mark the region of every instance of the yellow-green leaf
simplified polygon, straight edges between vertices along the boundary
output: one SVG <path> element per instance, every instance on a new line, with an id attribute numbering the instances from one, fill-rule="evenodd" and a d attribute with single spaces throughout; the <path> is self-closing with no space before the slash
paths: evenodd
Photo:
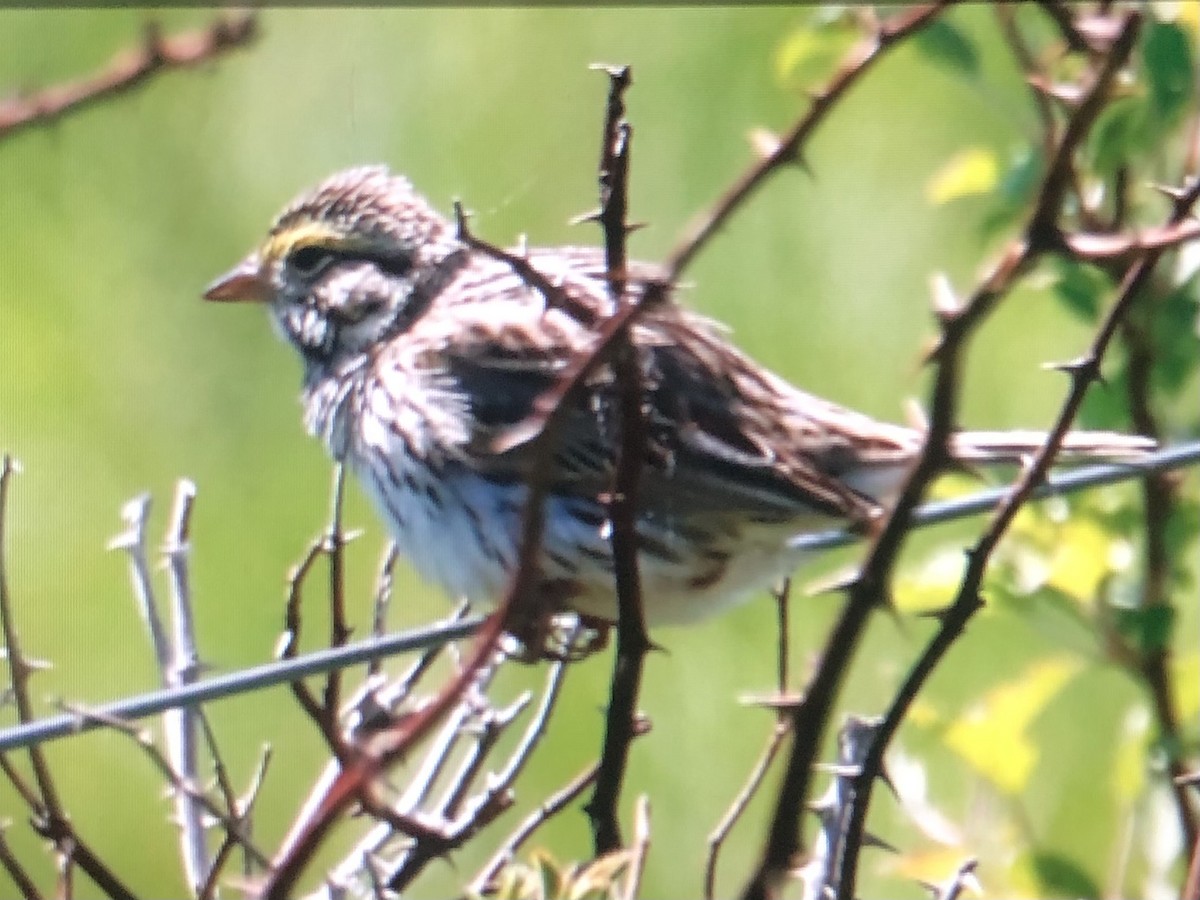
<path id="1" fill-rule="evenodd" d="M 1048 583 L 1077 602 L 1086 603 L 1095 599 L 1102 583 L 1119 566 L 1121 559 L 1118 545 L 1124 544 L 1124 540 L 1115 540 L 1111 534 L 1095 520 L 1087 517 L 1076 517 L 1063 526 L 1056 548 L 1052 556 Z"/>
<path id="2" fill-rule="evenodd" d="M 1038 750 L 1027 734 L 1030 725 L 1080 668 L 1080 663 L 1073 658 L 1057 657 L 1034 662 L 1014 681 L 996 687 L 967 709 L 946 731 L 945 742 L 969 764 L 1003 791 L 1016 793 L 1023 789 L 1038 759 Z"/>
<path id="3" fill-rule="evenodd" d="M 999 167 L 994 154 L 986 148 L 974 147 L 961 151 L 950 159 L 932 176 L 926 187 L 926 197 L 932 204 L 943 204 L 963 197 L 988 193 L 995 189 L 998 183 Z"/>
<path id="4" fill-rule="evenodd" d="M 1192 721 L 1200 710 L 1200 653 L 1194 651 L 1175 654 L 1171 661 L 1172 685 L 1174 689 L 1176 707 L 1179 718 L 1184 721 Z"/>
<path id="5" fill-rule="evenodd" d="M 831 77 L 852 46 L 860 38 L 857 29 L 843 17 L 833 21 L 817 25 L 809 25 L 793 31 L 779 46 L 775 55 L 775 68 L 777 77 L 781 83 L 798 88 L 809 88 L 820 84 Z"/>

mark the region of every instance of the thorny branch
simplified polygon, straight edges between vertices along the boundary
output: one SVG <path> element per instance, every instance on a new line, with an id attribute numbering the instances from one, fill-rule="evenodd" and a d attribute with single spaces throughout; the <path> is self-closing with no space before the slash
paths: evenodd
<path id="1" fill-rule="evenodd" d="M 1058 219 L 1073 179 L 1073 155 L 1103 107 L 1114 79 L 1129 57 L 1137 37 L 1140 18 L 1131 13 L 1122 19 L 1117 37 L 1081 93 L 1082 99 L 1068 120 L 1049 164 L 1023 236 L 1010 244 L 964 305 L 942 303 L 937 311 L 942 325 L 941 339 L 929 358 L 938 366 L 932 393 L 931 415 L 922 449 L 892 510 L 883 523 L 849 591 L 843 610 L 825 645 L 821 662 L 802 702 L 797 706 L 792 724 L 796 737 L 761 865 L 744 893 L 747 898 L 773 897 L 800 846 L 800 812 L 808 792 L 812 768 L 820 748 L 823 730 L 842 680 L 872 610 L 886 603 L 890 573 L 909 529 L 909 520 L 927 486 L 948 462 L 947 442 L 956 423 L 961 361 L 969 336 L 1039 255 L 1062 248 Z M 838 887 L 839 897 L 853 897 L 855 865 L 845 864 Z M 1039 477 L 1052 461 L 1063 436 L 1056 433 L 1040 455 Z M 845 848 L 846 859 L 856 859 L 861 839 L 861 828 Z M 981 601 L 973 594 L 970 599 L 976 607 Z"/>
<path id="2" fill-rule="evenodd" d="M 108 99 L 148 82 L 157 74 L 174 69 L 194 67 L 249 45 L 258 35 L 257 18 L 253 13 L 222 14 L 208 27 L 175 35 L 163 36 L 157 23 L 147 23 L 142 47 L 120 53 L 101 71 L 92 76 L 72 83 L 57 85 L 0 103 L 0 140 L 27 128 L 53 124 L 68 114 Z"/>
<path id="3" fill-rule="evenodd" d="M 642 404 L 644 391 L 637 352 L 625 329 L 614 345 L 613 356 L 617 393 L 618 449 L 609 511 L 615 587 L 618 610 L 617 641 L 602 751 L 593 795 L 584 808 L 592 824 L 594 853 L 597 857 L 622 847 L 617 808 L 630 745 L 636 730 L 636 708 L 644 657 L 651 645 L 647 635 L 638 564 L 637 506 L 639 484 L 647 440 Z M 629 158 L 631 127 L 625 119 L 624 94 L 632 82 L 629 67 L 607 68 L 610 84 L 602 138 L 599 174 L 600 205 L 597 217 L 603 229 L 608 286 L 615 311 L 629 305 L 625 295 L 625 285 Z"/>
<path id="4" fill-rule="evenodd" d="M 991 556 L 1016 514 L 1046 476 L 1090 386 L 1100 379 L 1100 366 L 1107 347 L 1145 285 L 1165 248 L 1151 246 L 1127 271 L 1114 302 L 1084 357 L 1063 367 L 1071 377 L 1071 386 L 1046 440 L 1003 501 L 980 540 L 968 551 L 966 571 L 953 604 L 940 615 L 941 626 L 899 690 L 857 779 L 855 805 L 842 867 L 839 897 L 853 897 L 857 859 L 873 780 L 882 770 L 882 758 L 887 745 L 920 687 L 965 627 L 967 621 L 981 605 L 979 591 Z M 1068 159 L 1075 146 L 1066 142 L 1073 136 L 1078 143 L 1088 131 L 1085 117 L 1097 115 L 1109 85 L 1132 51 L 1141 24 L 1138 14 L 1123 17 L 1119 33 L 1101 70 L 1095 75 L 1082 103 L 1067 128 L 1056 160 Z M 1054 186 L 1054 178 L 1065 184 L 1070 167 L 1063 164 L 1050 167 L 1029 232 L 1048 227 L 1057 231 L 1057 216 L 1066 192 Z M 1168 229 L 1183 221 L 1200 193 L 1200 182 L 1177 200 Z M 979 293 L 960 315 L 967 316 L 975 305 L 987 295 Z M 1037 253 L 1035 242 L 1030 239 L 1025 253 Z"/>

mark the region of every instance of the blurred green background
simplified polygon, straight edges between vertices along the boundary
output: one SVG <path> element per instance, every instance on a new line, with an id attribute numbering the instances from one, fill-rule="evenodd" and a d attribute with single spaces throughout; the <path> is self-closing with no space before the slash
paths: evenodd
<path id="1" fill-rule="evenodd" d="M 125 96 L 0 142 L 0 304 L 0 444 L 23 462 L 8 516 L 8 574 L 28 652 L 55 664 L 34 683 L 43 713 L 59 698 L 90 704 L 157 686 L 157 673 L 130 595 L 125 558 L 106 550 L 124 500 L 147 489 L 155 496 L 154 535 L 160 535 L 175 478 L 198 483 L 192 560 L 203 660 L 217 672 L 270 659 L 280 629 L 284 575 L 326 518 L 330 464 L 300 426 L 297 364 L 257 310 L 202 304 L 201 288 L 253 246 L 284 202 L 340 166 L 381 161 L 404 173 L 442 210 L 458 197 L 474 213 L 473 230 L 494 243 L 594 243 L 596 227 L 567 221 L 595 205 L 595 166 L 606 82 L 588 63 L 633 64 L 631 218 L 650 224 L 630 241 L 636 257 L 660 259 L 692 215 L 709 204 L 750 160 L 747 133 L 761 126 L 783 130 L 804 106 L 799 86 L 780 74 L 780 49 L 811 16 L 802 8 L 268 11 L 256 45 L 196 71 L 170 73 Z M 731 325 L 740 346 L 799 385 L 882 418 L 900 419 L 905 398 L 924 395 L 919 353 L 933 333 L 928 282 L 939 271 L 965 289 L 998 243 L 981 236 L 982 199 L 931 204 L 926 187 L 947 159 L 967 147 L 984 147 L 1004 161 L 1030 137 L 1035 121 L 1020 77 L 996 41 L 991 12 L 976 5 L 953 12 L 952 21 L 980 41 L 982 76 L 973 86 L 904 46 L 872 73 L 819 131 L 806 156 L 812 172 L 784 171 L 736 217 L 689 273 L 688 304 Z M 1142 695 L 1121 672 L 1101 664 L 1086 629 L 1003 608 L 982 613 L 930 685 L 924 722 L 904 730 L 899 745 L 928 765 L 929 799 L 961 827 L 966 844 L 946 857 L 984 856 L 980 876 L 993 890 L 1039 892 L 990 846 L 1042 846 L 1100 884 L 1132 813 L 1107 786 L 1117 753 L 1147 736 L 1130 722 Z M 654 841 L 643 896 L 698 894 L 705 841 L 771 729 L 770 715 L 738 701 L 773 686 L 774 608 L 765 598 L 698 627 L 655 634 L 667 652 L 649 657 L 642 701 L 655 730 L 634 746 L 625 797 L 652 792 Z M 175 840 L 158 777 L 127 738 L 105 733 L 54 743 L 49 754 L 78 827 L 146 897 L 182 893 Z M 975 342 L 967 373 L 963 423 L 975 427 L 1046 426 L 1060 403 L 1066 380 L 1041 364 L 1079 354 L 1091 330 L 1036 289 L 1011 296 Z M 984 692 L 1054 653 L 1086 665 L 1030 727 L 1044 753 L 1031 783 L 1015 795 L 996 789 L 944 744 L 932 722 L 952 720 Z M 320 741 L 284 688 L 209 707 L 234 777 L 243 785 L 264 742 L 276 748 L 255 826 L 264 846 L 275 847 L 323 760 Z M 0 85 L 29 89 L 82 76 L 137 40 L 148 14 L 138 10 L 0 12 Z M 548 738 L 519 789 L 522 805 L 540 799 L 595 756 L 610 663 L 606 654 L 576 667 Z M 873 626 L 844 698 L 847 710 L 878 713 L 932 626 L 882 617 Z M 907 856 L 868 855 L 863 893 L 921 896 L 900 865 L 937 849 L 881 792 L 870 827 Z M 367 529 L 349 553 L 356 624 L 365 629 L 381 528 L 355 488 L 347 523 Z M 805 673 L 837 607 L 824 595 L 794 604 L 793 668 Z M 770 803 L 757 802 L 724 851 L 720 892 L 734 892 L 754 858 Z M 397 627 L 443 615 L 447 600 L 403 572 L 394 604 Z M 492 844 L 486 835 L 449 865 L 438 864 L 415 896 L 446 896 L 470 874 Z M 583 815 L 569 810 L 540 836 L 561 859 L 585 857 L 591 845 Z M 207 11 L 154 14 L 170 31 L 207 23 Z M 964 526 L 918 540 L 911 565 L 918 566 Z M 42 853 L 24 827 L 11 827 L 8 838 L 27 861 Z M 25 815 L 8 786 L 0 784 L 0 814 L 20 822 Z M 844 553 L 807 570 L 800 582 L 852 560 Z M 313 608 L 308 646 L 319 642 L 321 615 Z"/>

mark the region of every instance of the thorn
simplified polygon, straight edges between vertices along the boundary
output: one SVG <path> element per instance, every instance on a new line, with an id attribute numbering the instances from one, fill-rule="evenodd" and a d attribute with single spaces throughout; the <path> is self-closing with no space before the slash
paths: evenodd
<path id="1" fill-rule="evenodd" d="M 1157 192 L 1176 203 L 1180 201 L 1185 196 L 1186 192 L 1183 188 L 1156 182 L 1151 182 L 1148 186 L 1153 190 Z"/>
<path id="2" fill-rule="evenodd" d="M 458 240 L 465 241 L 469 240 L 470 236 L 467 226 L 467 221 L 471 215 L 464 210 L 462 202 L 457 199 L 453 201 L 453 207 L 456 229 L 456 236 Z"/>
<path id="3" fill-rule="evenodd" d="M 842 593 L 854 587 L 860 577 L 860 570 L 856 567 L 850 567 L 829 574 L 817 579 L 804 587 L 801 592 L 807 597 L 813 597 L 836 593 Z"/>
<path id="4" fill-rule="evenodd" d="M 962 309 L 962 305 L 955 293 L 947 275 L 943 273 L 937 273 L 931 277 L 930 284 L 934 313 L 943 325 L 959 315 Z"/>
<path id="5" fill-rule="evenodd" d="M 897 855 L 900 853 L 899 849 L 893 845 L 868 831 L 864 831 L 863 836 L 863 845 L 868 846 L 875 847 Z"/>
<path id="6" fill-rule="evenodd" d="M 777 134 L 765 128 L 753 128 L 748 135 L 748 139 L 754 152 L 761 161 L 765 161 L 780 151 L 781 141 Z"/>
<path id="7" fill-rule="evenodd" d="M 1084 94 L 1082 87 L 1073 83 L 1049 82 L 1044 77 L 1035 74 L 1027 77 L 1027 83 L 1037 91 L 1072 108 L 1077 107 L 1082 101 Z"/>
<path id="8" fill-rule="evenodd" d="M 936 621 L 940 624 L 944 623 L 951 612 L 953 608 L 953 604 L 951 604 L 940 608 L 928 610 L 918 611 L 912 614 L 915 617 L 921 619 L 932 619 Z"/>
<path id="9" fill-rule="evenodd" d="M 904 405 L 905 418 L 910 428 L 923 434 L 928 433 L 929 421 L 924 410 L 919 401 L 911 397 L 905 400 Z"/>
<path id="10" fill-rule="evenodd" d="M 798 708 L 803 703 L 804 695 L 799 693 L 777 693 L 770 695 L 744 695 L 737 701 L 743 705 L 766 709 L 791 712 Z"/>
<path id="11" fill-rule="evenodd" d="M 602 211 L 598 208 L 575 216 L 568 220 L 568 224 L 572 226 L 577 226 L 583 224 L 601 222 Z"/>
<path id="12" fill-rule="evenodd" d="M 648 222 L 639 221 L 637 222 L 630 223 L 625 226 L 625 232 L 627 235 L 645 228 L 649 226 Z"/>

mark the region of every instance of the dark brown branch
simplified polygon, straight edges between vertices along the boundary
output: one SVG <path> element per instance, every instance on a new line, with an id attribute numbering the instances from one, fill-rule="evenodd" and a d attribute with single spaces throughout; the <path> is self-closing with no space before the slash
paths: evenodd
<path id="1" fill-rule="evenodd" d="M 1146 686 L 1165 751 L 1175 805 L 1185 846 L 1193 846 L 1200 838 L 1197 816 L 1186 787 L 1176 780 L 1186 772 L 1181 754 L 1184 745 L 1171 682 L 1169 645 L 1165 642 L 1157 646 L 1136 645 L 1131 666 Z M 1144 512 L 1144 576 L 1141 587 L 1140 610 L 1171 608 L 1170 591 L 1171 563 L 1167 531 L 1178 503 L 1179 480 L 1162 473 L 1155 473 L 1142 481 Z M 1161 431 L 1150 403 L 1152 370 L 1156 359 L 1147 317 L 1128 316 L 1123 322 L 1121 331 L 1127 351 L 1127 397 L 1132 419 L 1138 432 L 1157 439 Z"/>
<path id="2" fill-rule="evenodd" d="M 310 544 L 303 558 L 293 568 L 288 577 L 288 587 L 284 618 L 284 634 L 281 641 L 278 654 L 280 659 L 291 659 L 298 655 L 302 628 L 301 606 L 304 586 L 310 571 L 324 551 L 324 540 L 317 539 Z M 334 756 L 341 759 L 346 751 L 336 721 L 336 712 L 332 718 L 303 680 L 296 680 L 289 685 L 297 702 L 318 728 Z"/>
<path id="3" fill-rule="evenodd" d="M 82 80 L 46 88 L 27 96 L 17 97 L 0 105 L 0 140 L 27 128 L 53 124 L 68 114 L 109 99 L 145 83 L 164 71 L 194 67 L 250 44 L 257 36 L 257 17 L 251 13 L 223 15 L 206 28 L 164 37 L 155 23 L 148 24 L 141 48 L 123 52 L 112 59 L 102 71 Z"/>
<path id="4" fill-rule="evenodd" d="M 1083 99 L 1068 122 L 1042 184 L 1025 237 L 1012 243 L 963 308 L 939 308 L 943 334 L 931 358 L 937 363 L 929 423 L 922 450 L 867 555 L 859 575 L 851 585 L 844 608 L 827 641 L 817 671 L 793 717 L 794 743 L 761 864 L 745 892 L 747 898 L 773 897 L 802 842 L 800 814 L 808 794 L 812 771 L 837 692 L 872 610 L 885 603 L 892 570 L 907 533 L 909 520 L 923 493 L 948 460 L 947 441 L 956 423 L 961 358 L 970 334 L 1039 254 L 1058 247 L 1057 221 L 1071 182 L 1073 154 L 1102 108 L 1113 80 L 1131 51 L 1137 36 L 1137 16 L 1130 16 L 1113 50 L 1086 87 Z M 857 856 L 862 828 L 846 842 L 846 862 L 839 883 L 839 897 L 852 897 Z M 903 21 L 923 23 L 928 20 L 908 14 Z"/>
<path id="5" fill-rule="evenodd" d="M 31 877 L 12 852 L 4 836 L 4 827 L 0 824 L 0 865 L 9 877 L 24 900 L 43 900 L 42 895 Z"/>
<path id="6" fill-rule="evenodd" d="M 617 808 L 622 781 L 635 728 L 635 714 L 644 657 L 651 646 L 646 631 L 638 564 L 637 509 L 639 484 L 647 440 L 643 411 L 643 389 L 638 356 L 626 329 L 614 347 L 613 362 L 617 385 L 619 443 L 608 516 L 613 523 L 611 541 L 618 612 L 617 641 L 602 752 L 594 793 L 584 808 L 591 822 L 596 857 L 622 847 Z M 627 228 L 626 222 L 630 128 L 624 119 L 624 93 L 631 83 L 629 67 L 608 68 L 610 82 L 600 162 L 600 209 L 598 217 L 603 229 L 608 283 L 616 310 L 630 305 L 624 296 Z"/>

